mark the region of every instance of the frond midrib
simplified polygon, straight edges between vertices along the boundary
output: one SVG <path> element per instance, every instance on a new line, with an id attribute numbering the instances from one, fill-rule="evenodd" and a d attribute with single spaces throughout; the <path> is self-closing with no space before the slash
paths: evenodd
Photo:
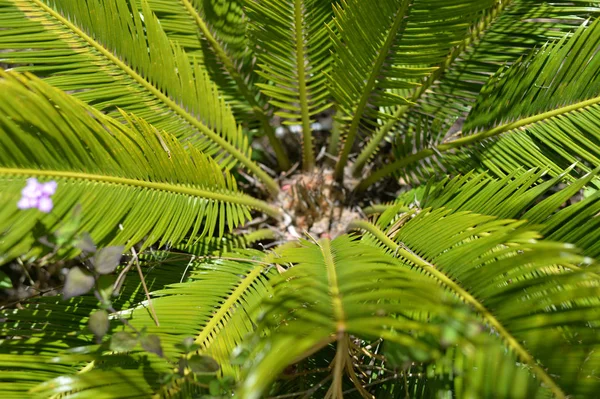
<path id="1" fill-rule="evenodd" d="M 431 264 L 421 257 L 397 244 L 375 225 L 368 221 L 354 221 L 352 227 L 364 230 L 372 234 L 393 252 L 395 256 L 402 256 L 438 280 L 442 283 L 464 301 L 474 307 L 476 311 L 480 313 L 483 319 L 504 339 L 507 344 L 518 356 L 522 361 L 530 367 L 536 376 L 547 385 L 557 398 L 566 398 L 565 394 L 548 373 L 538 364 L 534 358 L 487 308 L 478 300 L 465 289 Z"/>
<path id="2" fill-rule="evenodd" d="M 338 334 L 344 334 L 346 330 L 346 319 L 337 276 L 336 266 L 331 249 L 331 245 L 329 240 L 325 239 L 317 243 L 318 246 L 323 256 L 324 264 L 326 268 L 328 281 L 329 292 L 332 303 L 333 313 L 336 320 L 336 330 Z"/>
<path id="3" fill-rule="evenodd" d="M 236 204 L 253 208 L 262 211 L 267 214 L 276 218 L 280 216 L 280 211 L 266 203 L 242 193 L 236 193 L 236 195 L 230 195 L 213 191 L 162 182 L 154 182 L 121 177 L 68 171 L 0 167 L 0 175 L 12 176 L 16 175 L 39 176 L 59 178 L 65 178 L 114 184 L 151 189 L 179 194 L 188 195 L 226 203 Z"/>
<path id="4" fill-rule="evenodd" d="M 373 89 L 379 76 L 381 69 L 398 34 L 406 25 L 406 14 L 411 2 L 409 0 L 405 0 L 394 17 L 394 21 L 389 30 L 385 41 L 382 45 L 369 75 L 360 99 L 356 107 L 353 111 L 353 116 L 345 138 L 345 142 L 336 165 L 335 172 L 335 177 L 340 178 L 343 174 L 348 158 L 352 149 L 359 126 Z"/>
<path id="5" fill-rule="evenodd" d="M 278 186 L 260 167 L 244 154 L 197 119 L 184 108 L 178 104 L 121 60 L 120 58 L 113 54 L 102 45 L 52 8 L 45 4 L 40 0 L 30 0 L 41 9 L 50 15 L 81 38 L 115 65 L 122 70 L 136 82 L 165 104 L 174 112 L 200 131 L 201 133 L 220 146 L 251 171 L 262 181 L 264 182 L 273 193 L 277 193 L 279 190 Z"/>
<path id="6" fill-rule="evenodd" d="M 376 171 L 362 181 L 357 187 L 358 192 L 364 190 L 372 184 L 380 179 L 385 177 L 406 166 L 435 154 L 439 154 L 471 144 L 477 143 L 489 138 L 496 136 L 537 123 L 570 113 L 579 111 L 586 108 L 600 103 L 600 96 L 541 113 L 497 126 L 491 129 L 487 130 L 428 148 L 396 161 Z M 463 132 L 459 132 L 454 135 L 459 136 Z"/>
<path id="7" fill-rule="evenodd" d="M 195 342 L 205 349 L 208 349 L 210 344 L 207 342 L 219 325 L 237 302 L 241 300 L 247 290 L 259 277 L 265 268 L 265 265 L 258 265 L 251 270 L 243 279 L 231 293 L 227 299 L 212 316 L 208 322 L 196 338 Z M 249 261 L 245 259 L 241 259 L 239 260 Z"/>
<path id="8" fill-rule="evenodd" d="M 257 101 L 254 94 L 235 66 L 233 61 L 212 33 L 190 0 L 181 0 L 187 11 L 193 19 L 201 32 L 212 48 L 230 77 L 234 80 L 239 91 L 251 107 L 254 115 L 260 122 L 276 155 L 277 160 L 281 168 L 285 170 L 289 169 L 291 165 L 280 142 L 276 137 L 266 113 Z"/>
<path id="9" fill-rule="evenodd" d="M 314 155 L 312 145 L 312 138 L 310 124 L 309 108 L 307 90 L 306 67 L 305 56 L 303 18 L 304 0 L 295 0 L 294 5 L 294 29 L 296 49 L 296 66 L 298 85 L 298 93 L 301 112 L 301 116 L 303 136 L 303 169 L 306 171 L 312 171 L 314 164 Z"/>
<path id="10" fill-rule="evenodd" d="M 414 106 L 421 97 L 426 94 L 432 85 L 439 79 L 467 48 L 470 44 L 475 42 L 482 37 L 487 28 L 491 26 L 504 9 L 510 5 L 513 0 L 497 0 L 489 14 L 484 16 L 475 24 L 475 28 L 472 33 L 468 36 L 450 52 L 445 61 L 439 65 L 439 69 L 425 79 L 420 86 L 416 88 L 410 100 L 414 104 L 398 106 L 392 117 L 386 121 L 386 122 L 367 143 L 359 155 L 353 169 L 353 175 L 358 176 L 366 164 L 376 151 L 380 143 L 387 135 L 401 117 Z"/>

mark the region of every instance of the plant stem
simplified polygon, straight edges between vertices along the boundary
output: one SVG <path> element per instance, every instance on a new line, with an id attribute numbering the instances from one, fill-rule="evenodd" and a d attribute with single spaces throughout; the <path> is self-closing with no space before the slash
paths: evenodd
<path id="1" fill-rule="evenodd" d="M 339 180 L 343 177 L 344 169 L 353 146 L 363 114 L 365 110 L 372 92 L 376 84 L 382 67 L 388 56 L 393 44 L 397 39 L 398 32 L 406 25 L 406 14 L 410 2 L 405 0 L 399 8 L 396 14 L 392 25 L 387 33 L 385 42 L 383 43 L 375 60 L 373 67 L 364 87 L 360 98 L 353 112 L 353 118 L 347 133 L 344 144 L 335 169 L 334 177 Z"/>
<path id="2" fill-rule="evenodd" d="M 145 278 L 141 269 L 137 253 L 132 246 L 131 251 L 133 255 L 133 259 L 137 269 L 143 289 L 147 299 L 150 312 L 155 323 L 158 328 L 160 326 L 158 318 L 151 299 L 150 294 L 145 281 Z"/>
<path id="3" fill-rule="evenodd" d="M 135 187 L 140 187 L 173 193 L 195 196 L 211 200 L 242 205 L 257 209 L 273 217 L 278 218 L 281 216 L 281 210 L 264 202 L 244 194 L 233 192 L 229 194 L 221 192 L 212 192 L 207 190 L 161 182 L 154 182 L 113 176 L 99 175 L 80 172 L 33 169 L 9 168 L 0 167 L 0 175 L 17 176 L 21 175 L 30 176 L 43 176 L 91 181 L 95 181 Z"/>
<path id="4" fill-rule="evenodd" d="M 304 0 L 295 0 L 294 9 L 295 25 L 294 23 L 296 46 L 296 65 L 298 84 L 299 103 L 301 111 L 303 142 L 303 171 L 313 171 L 315 160 L 312 139 L 312 133 L 310 125 L 310 120 L 308 102 L 305 63 L 305 49 L 304 40 L 303 17 Z"/>

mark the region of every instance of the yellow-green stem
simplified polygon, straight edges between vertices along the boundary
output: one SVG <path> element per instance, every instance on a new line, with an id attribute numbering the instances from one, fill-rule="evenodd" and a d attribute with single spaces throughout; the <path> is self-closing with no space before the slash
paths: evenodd
<path id="1" fill-rule="evenodd" d="M 337 324 L 336 331 L 343 333 L 346 331 L 346 327 L 345 314 L 338 283 L 336 267 L 331 250 L 330 241 L 327 239 L 323 239 L 318 244 L 322 252 L 327 272 L 330 296 L 332 299 L 332 306 Z"/>
<path id="2" fill-rule="evenodd" d="M 243 295 L 262 273 L 264 266 L 257 266 L 247 275 L 243 279 L 241 282 L 229 296 L 226 301 L 222 304 L 218 310 L 204 327 L 198 336 L 196 337 L 195 342 L 204 349 L 207 349 L 209 345 L 208 340 L 223 321 L 228 313 L 232 310 L 233 306 L 241 299 Z"/>
<path id="3" fill-rule="evenodd" d="M 305 64 L 305 48 L 303 22 L 303 0 L 295 0 L 294 6 L 296 51 L 296 63 L 298 86 L 299 103 L 301 111 L 303 142 L 303 171 L 312 171 L 315 162 L 312 140 L 308 102 Z"/>
<path id="4" fill-rule="evenodd" d="M 41 176 L 55 178 L 62 178 L 101 182 L 103 183 L 145 188 L 185 195 L 189 195 L 222 202 L 247 206 L 261 211 L 271 216 L 278 218 L 281 216 L 281 211 L 277 208 L 273 207 L 266 203 L 242 193 L 231 193 L 235 195 L 230 195 L 220 192 L 213 192 L 197 188 L 160 182 L 153 182 L 120 177 L 92 174 L 81 172 L 33 169 L 13 168 L 8 168 L 0 167 L 0 175 L 13 176 Z"/>

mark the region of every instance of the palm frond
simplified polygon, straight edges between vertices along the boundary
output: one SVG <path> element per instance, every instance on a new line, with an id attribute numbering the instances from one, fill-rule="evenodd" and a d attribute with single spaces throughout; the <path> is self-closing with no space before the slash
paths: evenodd
<path id="1" fill-rule="evenodd" d="M 0 44 L 3 62 L 16 65 L 13 70 L 35 72 L 46 77 L 47 83 L 69 92 L 100 110 L 118 115 L 117 107 L 134 114 L 159 128 L 170 132 L 180 138 L 191 140 L 201 151 L 214 156 L 228 169 L 239 162 L 276 191 L 277 187 L 270 177 L 251 160 L 251 151 L 248 141 L 216 87 L 209 79 L 205 70 L 199 64 L 193 64 L 179 46 L 171 44 L 162 30 L 159 21 L 143 1 L 141 14 L 135 3 L 122 0 L 111 2 L 90 1 L 82 2 L 74 0 L 55 3 L 38 0 L 1 0 L 0 11 L 6 20 Z M 21 34 L 24 29 L 29 32 L 27 44 L 24 48 Z"/>
<path id="2" fill-rule="evenodd" d="M 407 397 L 416 399 L 464 397 L 483 398 L 495 398 L 499 397 L 515 399 L 540 398 L 549 399 L 553 397 L 549 390 L 541 386 L 537 380 L 532 376 L 527 367 L 518 365 L 518 359 L 511 353 L 506 351 L 502 342 L 498 337 L 490 334 L 480 334 L 475 343 L 477 350 L 473 348 L 450 348 L 443 357 L 432 364 L 424 365 L 414 364 L 409 366 L 405 378 L 385 380 L 378 376 L 373 382 L 374 389 L 373 396 L 378 399 L 403 399 Z"/>
<path id="3" fill-rule="evenodd" d="M 280 167 L 285 170 L 291 167 L 287 157 L 269 122 L 271 110 L 267 109 L 264 98 L 260 97 L 260 92 L 256 83 L 260 81 L 254 71 L 255 63 L 253 49 L 247 46 L 246 33 L 247 20 L 242 11 L 243 0 L 185 0 L 174 2 L 166 2 L 159 0 L 148 0 L 149 7 L 159 15 L 161 23 L 168 37 L 182 46 L 199 62 L 206 68 L 211 78 L 219 87 L 238 119 L 245 122 L 250 129 L 259 128 L 266 134 L 277 158 Z"/>
<path id="4" fill-rule="evenodd" d="M 486 173 L 472 173 L 438 181 L 432 180 L 426 185 L 410 191 L 399 197 L 394 203 L 373 209 L 365 209 L 370 214 L 379 213 L 379 223 L 387 224 L 401 219 L 405 220 L 426 208 L 437 209 L 444 208 L 457 212 L 466 211 L 509 219 L 520 219 L 529 226 L 537 228 L 549 240 L 574 244 L 587 256 L 595 258 L 599 253 L 597 224 L 598 196 L 596 191 L 581 200 L 570 205 L 566 205 L 572 198 L 580 196 L 586 186 L 598 184 L 597 178 L 598 168 L 594 171 L 561 189 L 557 189 L 569 171 L 554 178 L 547 178 L 543 172 L 532 170 L 525 172 L 518 170 L 503 178 L 495 178 Z M 543 177 L 548 179 L 540 183 Z"/>
<path id="5" fill-rule="evenodd" d="M 578 3 L 560 2 L 549 3 L 532 0 L 494 1 L 493 3 L 470 28 L 470 32 L 450 52 L 437 71 L 426 78 L 408 97 L 414 104 L 402 107 L 396 107 L 391 118 L 378 128 L 377 132 L 361 152 L 354 166 L 356 176 L 380 147 L 383 139 L 392 140 L 396 158 L 401 158 L 440 142 L 460 129 L 468 112 L 485 84 L 502 64 L 513 64 L 519 57 L 528 55 L 534 47 L 540 47 L 549 41 L 559 39 L 570 32 L 587 18 L 600 12 L 600 2 L 590 2 L 588 7 L 580 7 Z M 425 179 L 440 167 L 434 160 L 424 159 L 420 167 L 411 168 L 411 173 L 403 172 L 404 179 Z"/>
<path id="6" fill-rule="evenodd" d="M 410 100 L 399 94 L 398 90 L 409 89 L 419 85 L 418 80 L 430 74 L 445 57 L 450 49 L 468 33 L 468 28 L 479 15 L 492 4 L 492 0 L 467 1 L 462 3 L 424 0 L 385 0 L 373 4 L 355 0 L 348 0 L 335 7 L 334 30 L 340 34 L 332 33 L 334 56 L 333 69 L 331 75 L 331 90 L 339 106 L 344 124 L 342 129 L 345 140 L 336 169 L 336 175 L 340 177 L 361 125 L 372 127 L 377 121 L 390 118 L 383 108 L 410 104 Z"/>
<path id="7" fill-rule="evenodd" d="M 443 333 L 446 328 L 445 317 L 451 314 L 461 320 L 457 315 L 461 309 L 453 299 L 444 293 L 444 288 L 419 271 L 404 266 L 394 258 L 377 249 L 347 236 L 341 236 L 332 241 L 303 242 L 301 247 L 283 249 L 274 260 L 282 265 L 294 265 L 273 281 L 273 297 L 267 300 L 268 307 L 263 318 L 263 328 L 269 329 L 268 337 L 257 348 L 257 352 L 246 366 L 246 374 L 239 393 L 243 397 L 258 397 L 284 368 L 333 342 L 337 345 L 335 359 L 329 366 L 333 377 L 327 397 L 340 397 L 343 383 L 342 377 L 345 373 L 360 391 L 360 384 L 350 358 L 354 345 L 352 340 L 382 337 L 405 348 L 407 359 L 435 358 L 441 354 Z"/>
<path id="8" fill-rule="evenodd" d="M 250 209 L 254 208 L 276 215 L 279 211 L 264 203 L 238 192 L 235 180 L 214 161 L 193 148 L 187 150 L 172 136 L 130 115 L 122 114 L 128 125 L 123 124 L 49 86 L 36 78 L 0 72 L 0 87 L 4 95 L 0 100 L 0 177 L 3 189 L 0 198 L 0 250 L 3 262 L 26 253 L 36 242 L 37 234 L 50 234 L 61 227 L 61 220 L 68 221 L 74 208 L 80 203 L 82 210 L 81 231 L 89 232 L 96 243 L 133 245 L 142 240 L 145 247 L 158 242 L 162 244 L 181 242 L 188 234 L 212 235 L 216 229 L 221 236 L 226 226 L 230 229 L 250 219 Z M 28 177 L 56 180 L 58 187 L 53 199 L 55 206 L 51 213 L 45 214 L 35 209 L 21 210 L 16 207 Z"/>
<path id="9" fill-rule="evenodd" d="M 311 124 L 315 115 L 330 107 L 329 96 L 326 83 L 326 75 L 329 71 L 331 58 L 330 49 L 331 44 L 326 26 L 333 14 L 331 0 L 271 0 L 265 1 L 247 0 L 246 5 L 246 13 L 249 19 L 250 39 L 257 48 L 256 52 L 260 69 L 258 73 L 267 79 L 267 83 L 257 84 L 265 95 L 270 98 L 270 103 L 280 110 L 274 113 L 283 118 L 286 124 L 301 124 L 303 133 L 303 165 L 305 170 L 312 170 L 314 166 L 314 155 Z"/>
<path id="10" fill-rule="evenodd" d="M 499 220 L 494 217 L 439 208 L 435 210 L 425 209 L 412 218 L 392 220 L 386 219 L 374 225 L 368 222 L 356 222 L 356 226 L 369 232 L 366 238 L 369 242 L 377 242 L 432 277 L 472 307 L 481 317 L 488 327 L 535 377 L 557 397 L 572 395 L 585 397 L 598 389 L 598 382 L 590 378 L 591 371 L 600 360 L 596 354 L 599 343 L 597 329 L 599 313 L 600 283 L 597 266 L 589 266 L 591 259 L 573 254 L 572 245 L 538 240 L 540 235 L 523 227 L 523 222 L 511 220 Z M 563 357 L 564 352 L 570 354 L 568 358 Z"/>
<path id="11" fill-rule="evenodd" d="M 598 139 L 595 127 L 598 123 L 600 109 L 598 64 L 597 48 L 600 38 L 600 26 L 597 20 L 589 26 L 583 25 L 572 36 L 548 45 L 512 66 L 503 68 L 488 82 L 466 120 L 463 131 L 441 143 L 402 158 L 374 173 L 362 182 L 360 187 L 364 188 L 377 179 L 390 173 L 397 172 L 421 160 L 446 152 L 445 163 L 455 165 L 458 169 L 478 167 L 488 169 L 500 177 L 517 167 L 543 167 L 556 176 L 574 163 L 578 162 L 578 170 L 589 171 L 599 165 Z M 490 101 L 497 101 L 497 109 L 492 109 Z M 480 143 L 485 143 L 485 149 L 477 148 Z"/>

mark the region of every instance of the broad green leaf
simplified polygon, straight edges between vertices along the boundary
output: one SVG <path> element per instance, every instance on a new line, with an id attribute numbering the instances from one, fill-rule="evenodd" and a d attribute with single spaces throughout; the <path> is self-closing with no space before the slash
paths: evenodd
<path id="1" fill-rule="evenodd" d="M 220 367 L 218 363 L 212 358 L 207 356 L 193 355 L 187 360 L 187 365 L 194 373 L 199 374 L 213 374 L 219 371 Z"/>
<path id="2" fill-rule="evenodd" d="M 62 291 L 64 300 L 65 300 L 88 293 L 92 288 L 94 286 L 95 280 L 92 274 L 86 270 L 85 270 L 80 267 L 72 267 L 69 271 L 65 279 L 65 283 Z"/>
<path id="3" fill-rule="evenodd" d="M 140 342 L 141 346 L 145 351 L 156 354 L 160 357 L 164 356 L 163 350 L 161 344 L 160 337 L 156 335 L 145 335 L 140 338 Z"/>
<path id="4" fill-rule="evenodd" d="M 99 249 L 94 255 L 92 259 L 92 263 L 96 271 L 101 274 L 109 274 L 113 272 L 120 263 L 120 262 L 124 248 L 124 246 L 110 246 Z"/>
<path id="5" fill-rule="evenodd" d="M 112 334 L 110 344 L 110 350 L 117 352 L 127 352 L 133 350 L 137 346 L 139 339 L 132 334 L 128 332 L 120 331 Z"/>
<path id="6" fill-rule="evenodd" d="M 90 315 L 88 322 L 88 327 L 97 338 L 100 339 L 107 333 L 110 325 L 109 320 L 108 313 L 104 310 L 98 310 Z"/>

